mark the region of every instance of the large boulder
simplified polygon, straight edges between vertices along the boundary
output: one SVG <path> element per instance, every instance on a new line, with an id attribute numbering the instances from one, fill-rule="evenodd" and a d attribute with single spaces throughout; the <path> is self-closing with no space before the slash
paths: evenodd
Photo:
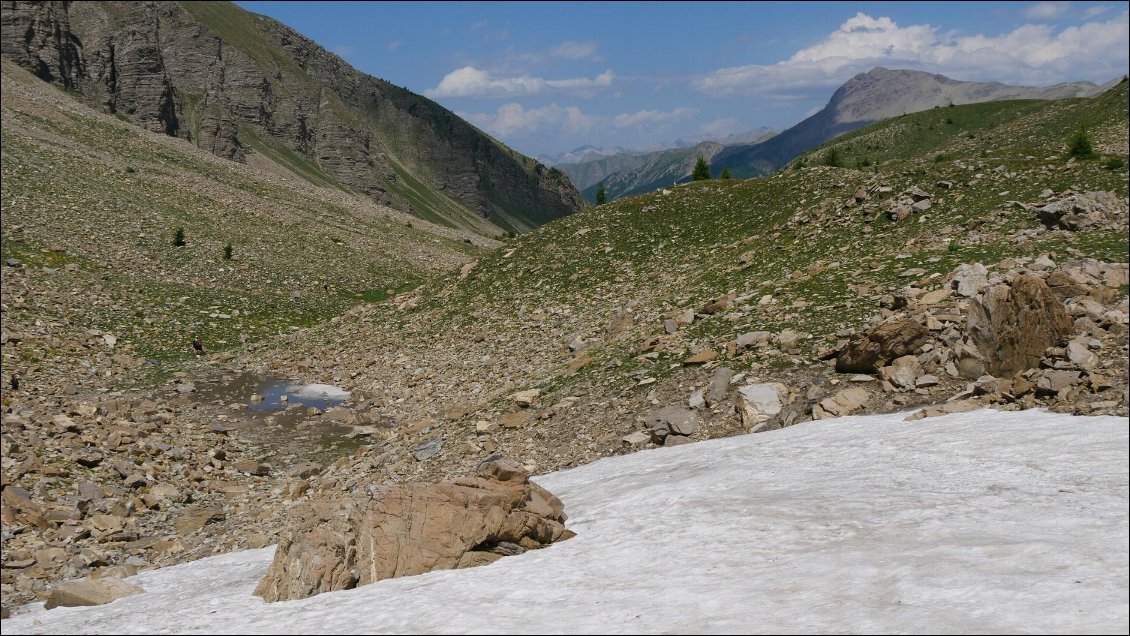
<path id="1" fill-rule="evenodd" d="M 1062 304 L 1040 277 L 1030 274 L 1022 274 L 1014 279 L 1010 285 L 1002 283 L 989 287 L 983 294 L 972 299 L 967 320 L 966 331 L 970 340 L 980 352 L 985 364 L 985 372 L 1000 377 L 1008 376 L 1022 370 L 1039 366 L 1040 359 L 1048 347 L 1061 344 L 1072 329 L 1072 319 Z"/>
<path id="2" fill-rule="evenodd" d="M 780 383 L 763 383 L 743 386 L 738 390 L 740 397 L 739 403 L 742 422 L 750 433 L 778 428 L 770 424 L 773 419 L 780 414 L 789 392 L 787 387 Z"/>
<path id="3" fill-rule="evenodd" d="M 431 484 L 373 485 L 358 495 L 325 496 L 291 508 L 289 525 L 282 534 L 271 566 L 254 593 L 268 601 L 299 599 L 330 591 L 349 589 L 379 580 L 440 570 L 483 565 L 509 554 L 516 554 L 574 536 L 563 524 L 566 518 L 560 499 L 530 481 L 528 471 L 508 460 L 493 460 L 482 465 L 475 476 Z"/>
<path id="4" fill-rule="evenodd" d="M 105 604 L 115 600 L 144 592 L 144 588 L 115 578 L 105 578 L 61 582 L 53 588 L 45 604 L 45 609 L 52 609 L 58 607 L 91 606 Z"/>
<path id="5" fill-rule="evenodd" d="M 843 373 L 873 373 L 896 359 L 913 353 L 930 339 L 930 332 L 921 322 L 912 318 L 900 318 L 877 326 L 864 333 L 854 335 L 839 353 L 836 362 L 836 371 Z"/>
<path id="6" fill-rule="evenodd" d="M 961 296 L 966 297 L 974 296 L 984 290 L 988 285 L 988 270 L 982 263 L 973 263 L 971 264 L 961 264 L 951 273 L 949 286 Z"/>
<path id="7" fill-rule="evenodd" d="M 1036 209 L 1036 217 L 1049 229 L 1060 229 L 1074 231 L 1093 228 L 1102 225 L 1107 220 L 1117 218 L 1125 214 L 1126 205 L 1125 200 L 1110 192 L 1090 192 L 1075 194 Z"/>

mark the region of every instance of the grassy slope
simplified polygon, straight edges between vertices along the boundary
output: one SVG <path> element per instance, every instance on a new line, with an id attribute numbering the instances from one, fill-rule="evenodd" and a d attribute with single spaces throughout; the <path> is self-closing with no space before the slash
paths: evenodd
<path id="1" fill-rule="evenodd" d="M 862 169 L 799 166 L 816 163 L 826 149 L 813 151 L 779 174 L 760 179 L 690 183 L 671 192 L 626 198 L 556 222 L 517 240 L 509 251 L 487 254 L 467 281 L 431 291 L 425 309 L 434 313 L 417 328 L 426 339 L 445 331 L 476 327 L 483 331 L 523 333 L 539 329 L 539 322 L 523 319 L 536 308 L 567 308 L 569 329 L 596 334 L 615 309 L 633 302 L 649 319 L 644 330 L 660 334 L 665 311 L 697 306 L 728 292 L 751 295 L 754 301 L 733 320 L 698 321 L 686 331 L 688 347 L 715 346 L 743 331 L 792 329 L 815 336 L 802 345 L 807 352 L 827 345 L 835 332 L 875 313 L 880 294 L 917 279 L 939 279 L 960 263 L 1051 253 L 1057 257 L 1088 256 L 1125 263 L 1128 248 L 1126 232 L 1052 232 L 1018 243 L 1008 238 L 1018 230 L 1038 226 L 1029 214 L 1008 201 L 1037 201 L 1042 189 L 1109 190 L 1127 196 L 1127 169 L 1107 170 L 1101 160 L 1065 165 L 1065 142 L 1082 122 L 1102 146 L 1126 138 L 1126 84 L 1099 98 L 1056 102 L 996 102 L 914 114 L 879 123 L 836 141 L 850 159 L 861 147 L 877 165 Z M 936 206 L 927 214 L 894 224 L 883 214 L 838 207 L 860 187 L 891 186 L 894 195 L 912 185 L 934 192 Z M 640 360 L 636 341 L 606 343 L 597 355 L 623 364 L 614 370 L 600 369 L 613 385 L 632 386 L 642 366 L 658 377 L 670 374 L 682 351 Z M 563 391 L 578 378 L 559 377 L 551 382 Z M 941 179 L 957 184 L 948 191 L 935 186 Z M 772 294 L 774 303 L 758 307 L 756 300 Z M 921 267 L 926 273 L 908 277 L 904 271 Z M 749 267 L 741 267 L 741 255 L 752 253 Z M 982 224 L 975 233 L 965 228 L 969 223 Z M 944 124 L 946 115 L 959 123 Z"/>
<path id="2" fill-rule="evenodd" d="M 182 141 L 152 136 L 117 120 L 91 111 L 4 61 L 3 216 L 3 258 L 18 258 L 34 268 L 73 264 L 71 270 L 49 271 L 48 289 L 73 289 L 78 301 L 72 306 L 61 300 L 55 307 L 71 325 L 110 331 L 122 338 L 121 348 L 144 358 L 173 359 L 185 357 L 185 334 L 202 333 L 213 350 L 237 347 L 243 339 L 255 339 L 329 318 L 360 302 L 377 300 L 435 277 L 482 251 L 450 234 L 450 238 L 417 228 L 423 224 L 338 191 L 303 188 L 197 151 Z M 6 325 L 32 319 L 17 306 L 4 316 Z M 188 245 L 177 249 L 170 244 L 176 227 L 184 227 Z M 223 247 L 231 242 L 235 260 L 223 260 Z M 238 309 L 238 318 L 216 318 L 213 314 L 229 314 Z M 27 355 L 45 357 L 32 346 Z"/>

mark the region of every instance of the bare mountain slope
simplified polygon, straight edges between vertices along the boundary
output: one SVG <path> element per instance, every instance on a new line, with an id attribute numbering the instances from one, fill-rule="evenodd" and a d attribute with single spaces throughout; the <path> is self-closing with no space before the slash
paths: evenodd
<path id="1" fill-rule="evenodd" d="M 768 174 L 802 153 L 844 133 L 871 123 L 904 114 L 923 111 L 931 108 L 990 101 L 1021 99 L 1056 99 L 1094 95 L 1101 89 L 1090 82 L 1077 82 L 1041 88 L 1011 86 L 999 83 L 961 82 L 941 75 L 909 70 L 892 70 L 879 67 L 857 75 L 837 89 L 824 109 L 771 139 L 757 144 L 732 146 L 715 156 L 712 165 L 716 173 L 727 165 L 735 177 L 747 177 Z"/>
<path id="2" fill-rule="evenodd" d="M 344 61 L 288 27 L 225 2 L 6 2 L 0 23 L 3 55 L 42 78 L 81 95 L 85 100 L 152 130 L 179 137 L 222 157 L 243 161 L 256 152 L 317 185 L 339 185 L 429 220 L 486 234 L 527 230 L 581 208 L 584 202 L 564 175 L 506 147 L 432 101 L 351 68 Z"/>

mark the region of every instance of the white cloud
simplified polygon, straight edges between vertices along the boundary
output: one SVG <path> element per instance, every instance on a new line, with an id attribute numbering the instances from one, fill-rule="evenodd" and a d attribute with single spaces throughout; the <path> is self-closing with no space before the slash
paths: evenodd
<path id="1" fill-rule="evenodd" d="M 590 92 L 596 89 L 610 86 L 615 76 L 614 71 L 608 70 L 594 78 L 576 78 L 549 80 L 531 76 L 527 74 L 514 77 L 497 77 L 488 72 L 468 65 L 446 75 L 436 87 L 425 91 L 426 96 L 437 98 L 449 97 L 506 98 L 535 95 L 547 92 L 561 91 Z"/>
<path id="2" fill-rule="evenodd" d="M 598 46 L 596 42 L 587 41 L 583 42 L 577 41 L 565 41 L 558 45 L 547 50 L 548 57 L 570 60 L 581 60 L 595 58 Z"/>
<path id="3" fill-rule="evenodd" d="M 387 43 L 387 48 L 390 50 L 397 50 L 403 46 L 403 41 L 391 41 Z"/>
<path id="4" fill-rule="evenodd" d="M 697 109 L 680 107 L 667 112 L 652 110 L 644 110 L 633 113 L 626 113 L 617 115 L 611 120 L 617 128 L 623 128 L 639 126 L 652 126 L 688 118 L 698 113 Z"/>
<path id="5" fill-rule="evenodd" d="M 1125 73 L 1129 64 L 1126 42 L 1130 34 L 1128 12 L 1106 21 L 1095 21 L 1060 29 L 1048 24 L 1027 24 L 998 36 L 962 36 L 941 32 L 930 24 L 901 27 L 888 17 L 875 18 L 859 12 L 823 40 L 794 54 L 791 58 L 771 65 L 751 65 L 718 69 L 692 83 L 698 90 L 715 97 L 750 95 L 785 101 L 825 91 L 830 86 L 837 86 L 854 74 L 877 66 L 918 69 L 942 73 L 958 79 L 996 80 L 1012 83 L 1045 84 L 1087 78 L 1101 81 Z"/>
<path id="6" fill-rule="evenodd" d="M 355 52 L 355 47 L 347 45 L 339 45 L 332 48 L 331 52 L 337 55 L 342 58 L 348 58 L 352 56 Z"/>
<path id="7" fill-rule="evenodd" d="M 741 131 L 741 123 L 737 118 L 728 117 L 716 119 L 703 125 L 701 131 L 705 134 L 711 136 L 725 136 Z"/>
<path id="8" fill-rule="evenodd" d="M 540 132 L 551 128 L 573 134 L 578 134 L 588 131 L 599 122 L 599 118 L 586 115 L 577 107 L 561 107 L 555 103 L 540 108 L 526 109 L 519 103 L 509 103 L 499 106 L 494 114 L 486 113 L 473 114 L 457 113 L 462 117 L 474 123 L 489 132 L 501 137 L 511 137 Z"/>
<path id="9" fill-rule="evenodd" d="M 1035 20 L 1051 20 L 1065 15 L 1070 9 L 1071 3 L 1064 1 L 1041 1 L 1027 7 L 1020 14 L 1028 19 Z"/>
<path id="10" fill-rule="evenodd" d="M 623 113 L 613 116 L 588 115 L 576 106 L 562 107 L 555 103 L 539 108 L 526 109 L 520 103 L 512 102 L 498 107 L 494 113 L 456 113 L 487 131 L 500 137 L 517 137 L 549 131 L 577 135 L 600 128 L 631 129 L 649 129 L 662 128 L 669 123 L 690 118 L 698 113 L 698 109 L 681 107 L 668 111 L 644 110 L 633 113 Z"/>
<path id="11" fill-rule="evenodd" d="M 1108 6 L 1098 5 L 1089 8 L 1085 10 L 1082 17 L 1085 19 L 1089 19 L 1098 16 L 1112 9 Z"/>

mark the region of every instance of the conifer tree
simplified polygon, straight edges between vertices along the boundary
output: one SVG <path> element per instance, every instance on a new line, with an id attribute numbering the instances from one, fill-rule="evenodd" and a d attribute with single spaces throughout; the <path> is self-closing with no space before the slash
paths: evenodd
<path id="1" fill-rule="evenodd" d="M 709 165 L 701 155 L 696 163 L 691 177 L 692 181 L 710 180 L 713 178 L 711 174 Z"/>

